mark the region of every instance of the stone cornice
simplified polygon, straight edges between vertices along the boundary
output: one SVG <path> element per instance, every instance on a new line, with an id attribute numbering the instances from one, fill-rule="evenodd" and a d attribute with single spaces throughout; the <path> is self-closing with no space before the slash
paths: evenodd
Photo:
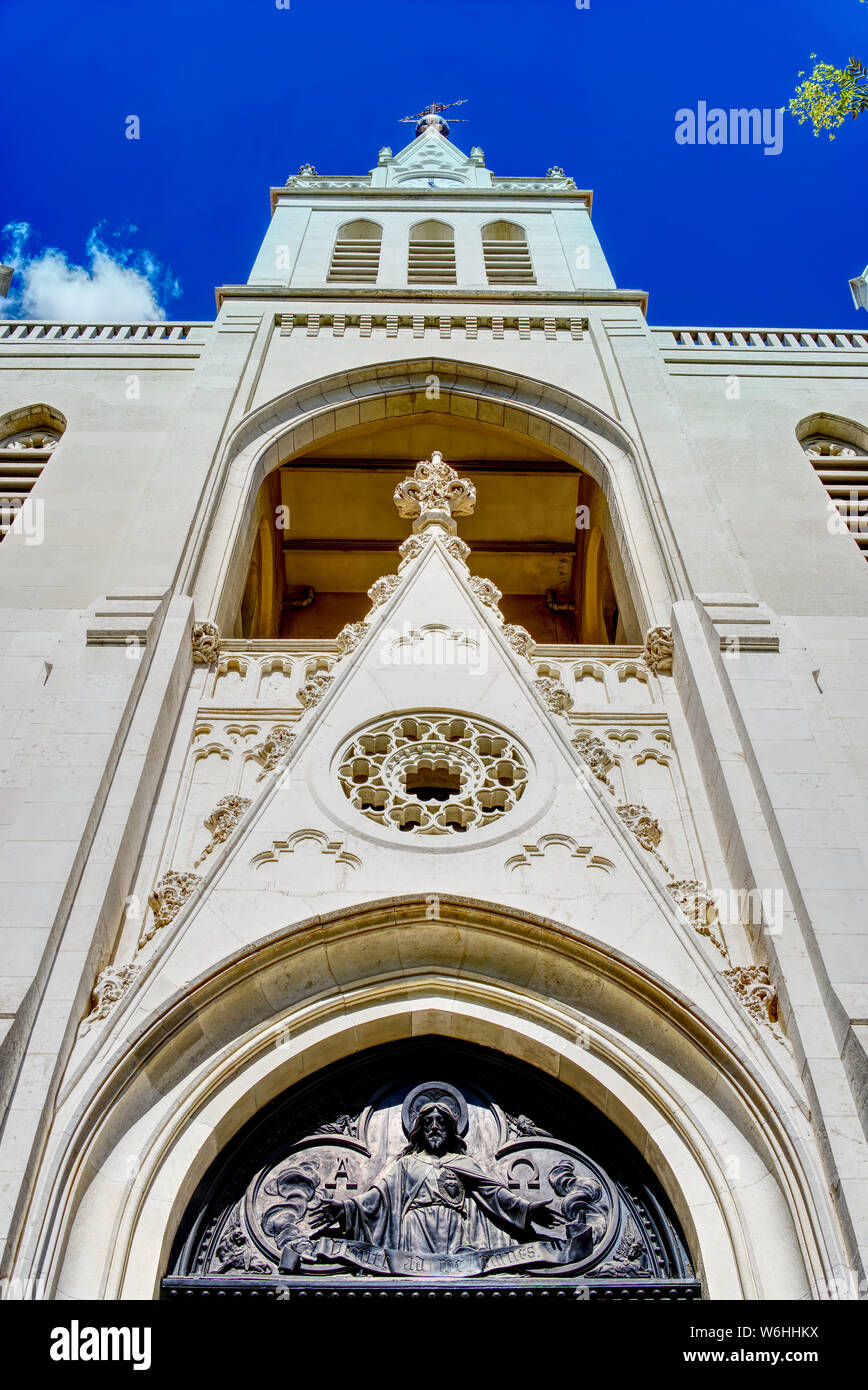
<path id="1" fill-rule="evenodd" d="M 415 189 L 398 185 L 380 187 L 360 182 L 343 184 L 337 177 L 333 180 L 323 179 L 319 186 L 312 181 L 304 185 L 271 187 L 269 191 L 271 213 L 281 199 L 298 199 L 308 202 L 313 198 L 320 199 L 373 198 L 397 201 L 450 200 L 454 197 L 465 199 L 475 197 L 488 201 L 495 199 L 520 199 L 570 201 L 578 201 L 590 213 L 592 209 L 593 191 L 555 185 L 540 186 L 546 183 L 543 179 L 530 179 L 526 181 L 517 178 L 504 180 L 488 188 L 458 186 L 442 189 Z"/>
<path id="2" fill-rule="evenodd" d="M 214 289 L 218 310 L 226 300 L 257 299 L 303 302 L 307 300 L 427 303 L 447 302 L 497 304 L 545 303 L 550 304 L 620 304 L 637 305 L 645 315 L 649 292 L 611 288 L 589 288 L 585 290 L 517 290 L 515 286 L 505 290 L 477 287 L 460 289 L 404 287 L 392 288 L 369 286 L 330 288 L 248 284 L 219 286 Z"/>

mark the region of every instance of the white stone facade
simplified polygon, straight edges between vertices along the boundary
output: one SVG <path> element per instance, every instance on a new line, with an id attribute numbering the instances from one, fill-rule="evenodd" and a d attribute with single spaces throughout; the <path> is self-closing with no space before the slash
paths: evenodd
<path id="1" fill-rule="evenodd" d="M 590 197 L 562 175 L 499 179 L 432 130 L 360 179 L 301 174 L 272 193 L 272 221 L 248 283 L 221 288 L 215 322 L 153 326 L 0 325 L 0 445 L 35 429 L 55 430 L 22 518 L 0 544 L 4 704 L 0 1194 L 1 1277 L 54 1298 L 155 1298 L 182 1211 L 209 1164 L 244 1122 L 297 1079 L 369 1045 L 428 1033 L 462 1039 L 522 1058 L 570 1085 L 613 1119 L 654 1168 L 680 1220 L 708 1298 L 852 1298 L 864 1280 L 868 1227 L 866 1100 L 868 877 L 868 569 L 800 442 L 818 435 L 868 443 L 868 338 L 856 333 L 648 328 L 644 294 L 615 287 L 591 224 Z M 377 452 L 386 439 L 439 438 L 446 459 L 502 446 L 532 474 L 534 451 L 591 480 L 619 613 L 618 641 L 538 642 L 505 614 L 464 509 L 428 502 L 397 517 L 386 485 L 371 535 L 396 539 L 358 616 L 326 637 L 241 635 L 247 578 L 268 511 L 267 479 L 298 460 Z M 454 283 L 408 284 L 410 229 L 436 221 L 453 231 Z M 364 220 L 383 229 L 374 282 L 330 279 L 338 230 Z M 503 221 L 523 231 L 533 282 L 492 282 L 482 229 Z M 405 815 L 422 772 L 468 792 L 466 823 Z M 369 784 L 346 769 L 378 735 L 390 738 Z M 413 759 L 394 721 L 426 716 L 426 751 Z M 460 722 L 454 755 L 436 717 Z M 347 793 L 365 787 L 379 819 Z"/>

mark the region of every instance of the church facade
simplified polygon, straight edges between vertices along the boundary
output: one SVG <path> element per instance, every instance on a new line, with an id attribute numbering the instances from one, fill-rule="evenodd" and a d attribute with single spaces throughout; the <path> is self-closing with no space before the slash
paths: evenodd
<path id="1" fill-rule="evenodd" d="M 822 1299 L 864 1296 L 868 1216 L 866 1044 L 868 1040 L 868 569 L 868 336 L 858 332 L 648 327 L 645 294 L 616 287 L 591 221 L 591 196 L 556 167 L 544 177 L 497 176 L 430 111 L 407 147 L 358 177 L 320 175 L 309 165 L 271 193 L 272 219 L 248 281 L 219 288 L 214 322 L 136 325 L 0 324 L 4 773 L 0 1186 L 3 1291 L 8 1298 L 154 1299 L 225 1290 L 304 1298 L 306 1291 L 464 1286 L 599 1298 Z"/>

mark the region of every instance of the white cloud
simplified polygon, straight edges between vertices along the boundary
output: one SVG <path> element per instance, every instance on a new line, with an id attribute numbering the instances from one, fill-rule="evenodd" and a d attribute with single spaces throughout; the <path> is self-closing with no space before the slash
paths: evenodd
<path id="1" fill-rule="evenodd" d="M 81 266 L 71 261 L 63 251 L 48 247 L 37 255 L 27 251 L 31 228 L 25 223 L 15 223 L 3 228 L 5 250 L 1 258 L 16 269 L 9 298 L 0 300 L 0 317 L 55 320 L 71 323 L 135 323 L 161 321 L 167 317 L 165 304 L 181 292 L 176 280 L 147 252 L 105 246 L 96 227 L 87 241 L 87 263 Z"/>

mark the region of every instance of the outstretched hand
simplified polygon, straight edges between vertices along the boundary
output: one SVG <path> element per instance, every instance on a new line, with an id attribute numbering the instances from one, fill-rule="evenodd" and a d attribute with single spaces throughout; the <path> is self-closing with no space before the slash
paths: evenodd
<path id="1" fill-rule="evenodd" d="M 562 1214 L 551 1206 L 546 1200 L 531 1204 L 530 1213 L 530 1220 L 532 1224 L 536 1224 L 547 1228 L 565 1224 L 565 1220 Z"/>
<path id="2" fill-rule="evenodd" d="M 319 1233 L 331 1227 L 341 1228 L 344 1211 L 344 1204 L 340 1201 L 321 1199 L 313 1203 L 308 1209 L 308 1218 L 311 1231 L 315 1234 Z"/>

